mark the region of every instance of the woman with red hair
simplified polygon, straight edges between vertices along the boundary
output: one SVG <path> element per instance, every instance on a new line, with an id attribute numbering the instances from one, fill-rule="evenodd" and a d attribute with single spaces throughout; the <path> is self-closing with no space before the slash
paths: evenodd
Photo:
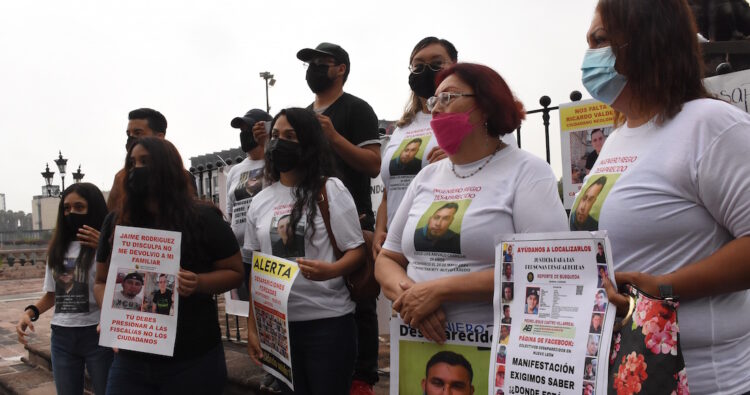
<path id="1" fill-rule="evenodd" d="M 394 218 L 385 243 L 376 262 L 376 276 L 386 296 L 394 302 L 393 306 L 407 324 L 419 328 L 428 339 L 440 342 L 445 340 L 443 326 L 446 320 L 491 326 L 493 319 L 492 311 L 494 252 L 494 235 L 501 233 L 516 233 L 562 231 L 567 228 L 565 213 L 558 194 L 556 179 L 549 165 L 534 155 L 502 142 L 501 137 L 519 127 L 524 117 L 523 107 L 500 75 L 489 67 L 476 64 L 458 63 L 438 73 L 436 94 L 426 102 L 433 115 L 431 126 L 439 146 L 445 151 L 449 160 L 430 164 L 418 174 L 410 185 Z"/>

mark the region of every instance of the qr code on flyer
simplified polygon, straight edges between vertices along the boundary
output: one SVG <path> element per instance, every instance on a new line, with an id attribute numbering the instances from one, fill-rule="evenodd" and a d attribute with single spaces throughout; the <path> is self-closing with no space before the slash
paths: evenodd
<path id="1" fill-rule="evenodd" d="M 584 287 L 582 285 L 578 285 L 577 287 L 576 285 L 576 295 L 582 295 L 583 289 Z"/>

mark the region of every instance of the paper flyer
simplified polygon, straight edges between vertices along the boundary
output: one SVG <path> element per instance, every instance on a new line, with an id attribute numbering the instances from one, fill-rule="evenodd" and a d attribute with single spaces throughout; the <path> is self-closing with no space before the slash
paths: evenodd
<path id="1" fill-rule="evenodd" d="M 226 314 L 236 315 L 238 316 L 247 317 L 249 312 L 249 288 L 248 284 L 249 274 L 252 266 L 243 262 L 243 267 L 245 271 L 242 284 L 236 288 L 224 293 L 225 309 Z"/>
<path id="2" fill-rule="evenodd" d="M 178 297 L 176 288 L 180 262 L 181 233 L 177 232 L 143 228 L 116 226 L 114 233 L 111 259 L 104 296 L 100 323 L 101 327 L 99 345 L 168 356 L 173 355 L 177 325 Z"/>
<path id="3" fill-rule="evenodd" d="M 750 90 L 750 70 L 743 70 L 727 74 L 714 76 L 704 79 L 704 84 L 707 90 L 717 98 L 735 106 L 745 112 L 750 112 L 750 103 L 748 103 L 748 94 Z"/>
<path id="4" fill-rule="evenodd" d="M 583 179 L 590 171 L 604 143 L 612 130 L 613 124 L 613 110 L 608 106 L 593 99 L 563 104 L 559 105 L 561 132 L 561 154 L 563 174 L 562 182 L 563 188 L 563 204 L 566 209 L 570 209 L 574 201 L 575 195 L 581 188 Z"/>
<path id="5" fill-rule="evenodd" d="M 260 344 L 263 351 L 263 369 L 282 381 L 294 391 L 292 373 L 291 352 L 289 344 L 289 332 L 287 303 L 291 288 L 299 272 L 299 268 L 296 262 L 257 252 L 253 252 L 251 277 L 253 308 Z"/>
<path id="6" fill-rule="evenodd" d="M 572 232 L 502 235 L 497 237 L 494 304 L 495 327 L 490 385 L 492 395 L 509 394 L 568 394 L 607 393 L 608 356 L 616 309 L 609 304 L 602 283 L 602 275 L 614 281 L 610 245 L 605 231 L 595 232 Z"/>
<path id="7" fill-rule="evenodd" d="M 488 393 L 488 386 L 490 350 L 492 342 L 492 326 L 447 322 L 445 329 L 447 341 L 442 345 L 425 339 L 419 330 L 406 324 L 398 317 L 392 317 L 390 323 L 390 393 L 404 395 L 442 394 L 443 387 L 448 385 L 455 391 L 462 389 L 467 390 L 453 393 L 465 393 L 484 394 Z"/>

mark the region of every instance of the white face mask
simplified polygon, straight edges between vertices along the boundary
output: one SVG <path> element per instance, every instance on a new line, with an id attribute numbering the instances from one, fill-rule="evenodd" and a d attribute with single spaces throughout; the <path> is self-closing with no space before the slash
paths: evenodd
<path id="1" fill-rule="evenodd" d="M 582 72 L 582 83 L 586 89 L 594 99 L 598 100 L 608 105 L 612 105 L 619 96 L 627 83 L 627 79 L 615 70 L 615 65 L 616 59 L 611 46 L 594 49 L 588 49 L 585 54 L 581 68 Z"/>

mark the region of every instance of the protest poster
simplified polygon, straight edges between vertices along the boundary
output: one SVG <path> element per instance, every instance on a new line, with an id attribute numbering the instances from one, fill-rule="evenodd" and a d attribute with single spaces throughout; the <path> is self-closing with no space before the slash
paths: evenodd
<path id="1" fill-rule="evenodd" d="M 100 336 L 99 345 L 168 356 L 173 356 L 177 325 L 177 315 L 179 300 L 176 294 L 177 278 L 180 266 L 181 233 L 177 232 L 143 228 L 116 226 L 113 239 L 112 252 L 102 306 Z"/>
<path id="2" fill-rule="evenodd" d="M 747 101 L 750 88 L 750 70 L 744 70 L 735 72 L 711 77 L 704 79 L 704 85 L 709 92 L 713 94 L 717 98 L 735 106 L 745 112 L 750 112 L 750 105 Z"/>
<path id="3" fill-rule="evenodd" d="M 609 304 L 602 283 L 602 278 L 606 276 L 614 282 L 609 242 L 605 231 L 501 235 L 497 237 L 494 299 L 495 317 L 492 366 L 490 382 L 491 394 L 569 394 L 606 393 L 609 350 L 616 309 Z"/>
<path id="4" fill-rule="evenodd" d="M 254 251 L 253 254 L 251 275 L 253 311 L 263 356 L 262 361 L 264 370 L 276 377 L 294 390 L 292 373 L 291 352 L 289 344 L 289 334 L 287 302 L 294 281 L 299 273 L 299 268 L 296 262 Z"/>
<path id="5" fill-rule="evenodd" d="M 478 394 L 488 393 L 489 362 L 492 339 L 492 326 L 475 325 L 468 323 L 445 322 L 445 330 L 447 341 L 442 345 L 425 339 L 419 329 L 410 327 L 397 316 L 390 319 L 390 394 L 417 395 L 439 393 L 443 392 L 430 391 L 430 385 L 437 391 L 437 383 L 455 383 L 452 387 L 473 388 L 473 393 Z"/>
<path id="6" fill-rule="evenodd" d="M 570 209 L 574 201 L 575 195 L 582 187 L 583 178 L 589 173 L 603 145 L 613 128 L 613 110 L 608 106 L 593 99 L 563 104 L 559 105 L 561 132 L 561 152 L 563 175 L 562 179 L 563 191 L 563 204 L 566 209 Z"/>

